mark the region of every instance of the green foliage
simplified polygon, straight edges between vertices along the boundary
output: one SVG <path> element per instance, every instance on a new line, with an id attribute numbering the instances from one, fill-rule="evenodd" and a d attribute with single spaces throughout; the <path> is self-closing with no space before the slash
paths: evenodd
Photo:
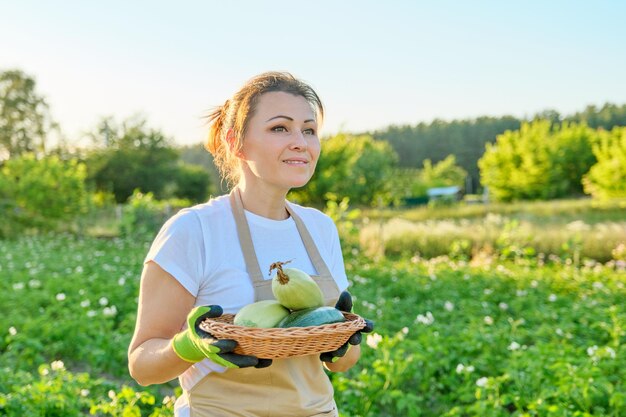
<path id="1" fill-rule="evenodd" d="M 424 167 L 421 173 L 422 180 L 429 188 L 432 187 L 458 186 L 462 187 L 464 185 L 467 172 L 456 164 L 456 157 L 452 154 L 434 165 L 432 163 L 430 159 L 424 160 Z"/>
<path id="2" fill-rule="evenodd" d="M 174 214 L 177 210 L 190 205 L 190 201 L 177 199 L 159 200 L 155 200 L 154 196 L 151 192 L 145 194 L 136 189 L 124 207 L 120 227 L 120 232 L 122 236 L 145 236 L 150 237 L 155 235 L 166 220 Z"/>
<path id="3" fill-rule="evenodd" d="M 586 259 L 602 262 L 611 261 L 614 251 L 622 242 L 626 242 L 626 222 L 603 222 L 591 224 L 580 221 L 565 223 L 560 221 L 544 222 L 529 219 L 523 220 L 490 214 L 483 218 L 454 220 L 430 220 L 419 222 L 411 222 L 397 217 L 385 222 L 372 222 L 360 228 L 360 244 L 365 253 L 372 255 L 385 254 L 394 258 L 402 256 L 418 256 L 428 259 L 446 255 L 454 256 L 455 259 L 468 258 L 484 253 L 504 259 L 513 259 L 533 257 L 540 253 L 545 257 L 579 264 Z"/>
<path id="4" fill-rule="evenodd" d="M 47 134 L 57 126 L 51 119 L 49 109 L 45 99 L 36 92 L 36 84 L 34 79 L 19 70 L 0 71 L 0 157 L 13 157 L 32 152 L 39 154 L 45 153 L 45 142 Z"/>
<path id="5" fill-rule="evenodd" d="M 569 125 L 553 126 L 551 122 L 546 120 L 537 120 L 531 123 L 523 123 L 519 131 L 508 131 L 498 136 L 496 144 L 487 144 L 485 153 L 478 163 L 480 168 L 482 184 L 488 187 L 490 195 L 498 201 L 508 201 L 530 199 L 549 199 L 562 197 L 582 192 L 581 180 L 583 176 L 596 161 L 592 151 L 592 145 L 597 139 L 597 133 L 584 125 Z"/>
<path id="6" fill-rule="evenodd" d="M 398 165 L 403 168 L 416 168 L 421 167 L 426 159 L 436 162 L 441 161 L 451 154 L 455 155 L 458 165 L 466 171 L 471 177 L 473 186 L 477 188 L 479 184 L 479 172 L 476 162 L 483 154 L 486 143 L 495 142 L 496 136 L 508 130 L 517 130 L 520 126 L 522 120 L 509 116 L 501 117 L 481 117 L 474 119 L 445 121 L 435 120 L 430 123 L 422 123 L 412 126 L 390 126 L 385 129 L 370 133 L 375 139 L 387 141 L 399 156 Z"/>
<path id="7" fill-rule="evenodd" d="M 333 194 L 342 198 L 347 197 L 352 203 L 370 206 L 378 204 L 378 199 L 389 200 L 389 184 L 392 172 L 392 168 L 395 164 L 397 157 L 391 147 L 385 142 L 374 141 L 370 136 L 352 136 L 341 134 L 322 141 L 322 153 L 317 165 L 316 172 L 306 187 L 293 191 L 291 195 L 299 202 L 324 206 L 327 195 Z"/>
<path id="8" fill-rule="evenodd" d="M 88 194 L 85 187 L 86 169 L 84 164 L 79 162 L 75 159 L 64 161 L 55 156 L 49 156 L 38 159 L 32 154 L 27 154 L 8 160 L 0 169 L 0 202 L 5 218 L 0 227 L 0 237 L 12 236 L 27 228 L 37 228 L 41 230 L 50 230 L 58 226 L 60 221 L 69 220 L 85 211 L 88 201 Z"/>
<path id="9" fill-rule="evenodd" d="M 90 415 L 121 417 L 139 417 L 143 416 L 154 417 L 162 417 L 173 416 L 173 402 L 168 396 L 164 400 L 164 406 L 162 407 L 155 405 L 156 400 L 154 395 L 148 392 L 138 392 L 127 386 L 123 386 L 119 392 L 109 391 L 110 402 L 93 405 L 90 409 Z"/>
<path id="10" fill-rule="evenodd" d="M 527 257 L 504 261 L 496 258 L 471 266 L 464 260 L 454 261 L 444 256 L 426 262 L 415 257 L 373 261 L 352 248 L 346 252 L 346 268 L 354 297 L 355 312 L 376 322 L 375 332 L 364 339 L 361 362 L 346 374 L 330 374 L 341 416 L 409 416 L 528 415 L 595 416 L 620 415 L 626 412 L 624 399 L 626 316 L 623 307 L 625 272 L 623 263 L 583 263 L 579 268 L 563 263 L 542 264 L 540 260 Z M 48 235 L 0 242 L 0 290 L 3 294 L 0 317 L 0 417 L 87 415 L 90 410 L 98 416 L 172 416 L 173 386 L 139 387 L 129 378 L 125 357 L 135 321 L 136 304 L 142 260 L 149 246 L 149 240 L 80 238 L 69 235 Z M 330 210 L 336 219 L 345 218 L 348 212 L 343 201 Z M 462 241 L 456 250 L 464 250 Z"/>
<path id="11" fill-rule="evenodd" d="M 95 140 L 104 140 L 106 147 L 93 150 L 88 156 L 89 180 L 93 182 L 98 190 L 113 192 L 118 203 L 123 203 L 131 196 L 134 190 L 138 189 L 145 193 L 151 192 L 159 199 L 175 197 L 186 198 L 196 202 L 204 201 L 208 196 L 210 183 L 209 175 L 201 169 L 178 162 L 179 155 L 177 150 L 170 145 L 169 140 L 160 131 L 148 128 L 146 120 L 139 118 L 130 118 L 119 127 L 110 119 L 103 120 L 92 135 Z"/>
<path id="12" fill-rule="evenodd" d="M 584 123 L 595 129 L 601 128 L 605 130 L 611 130 L 615 127 L 622 126 L 626 126 L 626 104 L 618 105 L 611 103 L 606 103 L 599 108 L 594 105 L 589 105 L 582 112 L 578 112 L 573 115 L 567 117 L 563 120 L 575 123 Z"/>
<path id="13" fill-rule="evenodd" d="M 365 339 L 360 364 L 345 374 L 332 374 L 340 415 L 353 417 L 378 416 L 572 416 L 594 416 L 619 415 L 625 412 L 624 365 L 623 348 L 626 320 L 620 301 L 624 294 L 624 272 L 615 272 L 611 267 L 593 266 L 581 269 L 559 266 L 540 266 L 527 260 L 520 263 L 498 262 L 471 267 L 444 257 L 427 262 L 417 260 L 379 261 L 375 263 L 359 257 L 348 260 L 347 265 L 355 293 L 355 312 L 376 321 L 376 330 Z"/>
<path id="14" fill-rule="evenodd" d="M 463 187 L 468 174 L 465 170 L 457 165 L 455 156 L 451 154 L 434 165 L 429 159 L 424 161 L 424 165 L 422 169 L 397 168 L 393 170 L 389 186 L 393 204 L 396 205 L 412 205 L 421 203 L 425 205 L 428 201 L 428 189 L 433 187 L 458 186 Z M 441 203 L 447 203 L 442 200 Z"/>
<path id="15" fill-rule="evenodd" d="M 597 159 L 597 163 L 593 165 L 583 180 L 585 192 L 596 198 L 606 199 L 607 198 L 626 197 L 626 127 L 615 128 L 610 132 L 601 132 L 601 140 L 593 146 L 593 151 Z"/>

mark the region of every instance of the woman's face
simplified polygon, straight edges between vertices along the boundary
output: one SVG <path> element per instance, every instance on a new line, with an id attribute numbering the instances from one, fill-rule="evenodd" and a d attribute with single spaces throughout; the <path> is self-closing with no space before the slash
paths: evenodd
<path id="1" fill-rule="evenodd" d="M 320 142 L 318 137 L 316 116 L 311 106 L 304 97 L 282 92 L 269 92 L 260 96 L 253 115 L 249 120 L 245 137 L 243 139 L 241 154 L 243 174 L 247 183 L 254 186 L 268 186 L 287 191 L 292 188 L 304 186 L 313 175 L 320 152 Z"/>

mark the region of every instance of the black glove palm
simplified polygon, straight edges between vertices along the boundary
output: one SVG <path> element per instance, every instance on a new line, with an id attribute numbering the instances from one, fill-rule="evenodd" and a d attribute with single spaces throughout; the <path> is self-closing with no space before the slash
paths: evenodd
<path id="1" fill-rule="evenodd" d="M 362 333 L 368 333 L 374 330 L 374 324 L 372 321 L 365 319 L 366 325 L 364 328 L 356 332 L 350 337 L 346 343 L 336 350 L 334 351 L 322 353 L 320 356 L 320 360 L 333 363 L 345 355 L 351 345 L 359 345 L 362 340 Z M 352 297 L 348 291 L 343 291 L 340 295 L 335 307 L 339 310 L 345 312 L 352 312 L 353 306 Z"/>

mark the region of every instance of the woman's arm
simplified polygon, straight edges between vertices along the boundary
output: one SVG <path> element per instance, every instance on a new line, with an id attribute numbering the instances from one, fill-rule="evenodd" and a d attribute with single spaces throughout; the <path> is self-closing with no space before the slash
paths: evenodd
<path id="1" fill-rule="evenodd" d="M 188 314 L 194 306 L 195 298 L 176 279 L 154 262 L 148 262 L 144 267 L 142 274 L 135 331 L 129 347 L 128 355 L 130 375 L 142 386 L 164 383 L 177 377 L 192 364 L 181 359 L 173 350 L 171 346 L 171 340 L 176 333 L 180 332 Z"/>

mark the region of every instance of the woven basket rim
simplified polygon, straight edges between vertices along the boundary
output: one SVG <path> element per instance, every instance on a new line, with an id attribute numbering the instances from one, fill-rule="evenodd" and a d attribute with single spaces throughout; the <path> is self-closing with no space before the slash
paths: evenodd
<path id="1" fill-rule="evenodd" d="M 352 313 L 341 312 L 347 320 L 343 322 L 327 324 L 315 326 L 283 328 L 258 328 L 242 326 L 232 324 L 235 315 L 226 313 L 217 318 L 207 318 L 199 325 L 202 329 L 219 338 L 226 338 L 225 336 L 229 334 L 243 338 L 256 339 L 260 340 L 267 339 L 282 339 L 296 337 L 306 331 L 307 336 L 319 335 L 330 336 L 334 334 L 342 334 L 348 332 L 355 332 L 364 328 L 365 324 L 364 318 Z"/>
<path id="2" fill-rule="evenodd" d="M 257 328 L 240 326 L 232 324 L 234 314 L 225 314 L 217 318 L 206 319 L 199 325 L 202 329 L 210 333 L 215 337 L 221 339 L 231 339 L 237 341 L 238 344 L 233 353 L 254 355 L 260 358 L 274 359 L 308 355 L 331 351 L 337 349 L 347 342 L 351 335 L 367 326 L 365 320 L 358 315 L 342 312 L 347 321 L 316 326 L 283 328 Z"/>

